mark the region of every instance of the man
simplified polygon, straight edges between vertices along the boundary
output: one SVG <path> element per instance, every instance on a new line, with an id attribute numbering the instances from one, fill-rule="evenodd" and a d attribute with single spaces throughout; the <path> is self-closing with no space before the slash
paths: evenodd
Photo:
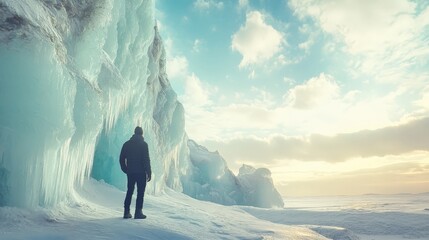
<path id="1" fill-rule="evenodd" d="M 144 194 L 147 182 L 151 181 L 151 170 L 149 152 L 147 143 L 144 141 L 142 128 L 137 126 L 134 131 L 134 135 L 128 141 L 124 143 L 120 155 L 120 165 L 123 172 L 127 174 L 128 181 L 126 197 L 124 203 L 124 214 L 123 219 L 132 218 L 130 211 L 130 206 L 135 184 L 137 184 L 137 195 L 135 212 L 134 219 L 145 219 L 146 217 L 142 211 Z"/>

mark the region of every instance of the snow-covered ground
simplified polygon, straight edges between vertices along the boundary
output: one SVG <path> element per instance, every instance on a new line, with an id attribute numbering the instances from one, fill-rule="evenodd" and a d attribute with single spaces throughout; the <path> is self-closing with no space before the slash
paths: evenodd
<path id="1" fill-rule="evenodd" d="M 125 193 L 111 186 L 90 179 L 79 192 L 78 200 L 62 204 L 53 210 L 26 210 L 6 207 L 0 208 L 0 239 L 150 239 L 327 239 L 308 228 L 278 224 L 274 224 L 268 221 L 258 219 L 247 213 L 239 207 L 229 207 L 196 200 L 185 195 L 166 189 L 166 193 L 159 196 L 149 196 L 145 199 L 144 212 L 148 217 L 146 220 L 122 219 L 122 204 Z"/>
<path id="2" fill-rule="evenodd" d="M 362 240 L 378 239 L 382 240 L 411 239 L 429 239 L 429 193 L 423 194 L 372 195 L 356 196 L 320 197 L 294 198 L 285 198 L 285 209 L 270 209 L 270 210 L 247 207 L 242 208 L 256 217 L 278 223 L 290 225 L 306 225 L 317 232 L 324 233 L 319 228 L 320 225 L 342 227 L 352 232 Z"/>
<path id="3" fill-rule="evenodd" d="M 0 208 L 0 239 L 197 239 L 336 239 L 340 240 L 371 239 L 429 239 L 429 211 L 424 209 L 429 208 L 429 194 L 413 195 L 306 198 L 285 198 L 286 205 L 284 209 L 262 209 L 253 207 L 233 206 L 225 206 L 193 199 L 183 194 L 167 189 L 163 195 L 146 197 L 144 211 L 148 218 L 144 220 L 122 219 L 122 204 L 125 193 L 109 185 L 93 180 L 87 180 L 84 185 L 72 199 L 76 200 L 65 202 L 51 210 L 42 209 L 30 210 L 6 207 Z"/>

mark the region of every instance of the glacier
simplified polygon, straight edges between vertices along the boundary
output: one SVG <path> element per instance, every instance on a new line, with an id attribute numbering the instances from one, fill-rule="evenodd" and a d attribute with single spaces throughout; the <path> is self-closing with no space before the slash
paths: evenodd
<path id="1" fill-rule="evenodd" d="M 274 186 L 268 169 L 255 169 L 245 165 L 236 177 L 228 168 L 226 162 L 218 153 L 213 153 L 189 139 L 185 131 L 184 108 L 170 84 L 166 72 L 166 52 L 156 27 L 154 0 L 135 0 L 131 1 L 113 0 L 92 1 L 88 0 L 0 0 L 0 206 L 14 206 L 28 208 L 53 206 L 68 198 L 75 198 L 85 179 L 92 178 L 104 181 L 120 189 L 125 189 L 126 178 L 118 166 L 118 157 L 121 146 L 130 136 L 135 126 L 142 126 L 145 138 L 149 145 L 153 174 L 151 183 L 147 187 L 147 193 L 157 195 L 169 188 L 196 198 L 228 205 L 238 204 L 264 207 L 283 206 L 283 201 Z"/>

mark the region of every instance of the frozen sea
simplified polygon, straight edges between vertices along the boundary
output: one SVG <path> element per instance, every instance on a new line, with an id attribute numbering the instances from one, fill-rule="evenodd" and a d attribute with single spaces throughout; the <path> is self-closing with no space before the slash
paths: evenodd
<path id="1" fill-rule="evenodd" d="M 324 230 L 319 230 L 319 226 L 332 226 L 344 228 L 349 233 L 344 233 L 362 240 L 379 239 L 429 239 L 429 193 L 423 193 L 421 194 L 406 194 L 384 195 L 373 194 L 354 196 L 299 197 L 284 197 L 285 205 L 284 209 L 269 210 L 244 207 L 244 209 L 256 217 L 278 223 L 290 225 L 304 225 L 322 234 Z M 347 239 L 347 237 L 341 236 L 337 236 L 342 239 Z"/>
<path id="2" fill-rule="evenodd" d="M 429 194 L 374 195 L 356 196 L 294 198 L 285 198 L 285 208 L 269 209 L 241 206 L 225 206 L 193 199 L 183 194 L 167 189 L 162 195 L 146 197 L 144 211 L 148 218 L 144 220 L 122 219 L 122 204 L 125 193 L 109 185 L 91 179 L 86 181 L 82 188 L 78 189 L 69 201 L 64 202 L 52 209 L 42 209 L 30 210 L 8 207 L 0 207 L 0 239 L 160 239 L 282 239 L 305 240 L 331 239 L 340 240 L 360 240 L 378 239 L 382 240 L 415 239 L 429 239 Z"/>

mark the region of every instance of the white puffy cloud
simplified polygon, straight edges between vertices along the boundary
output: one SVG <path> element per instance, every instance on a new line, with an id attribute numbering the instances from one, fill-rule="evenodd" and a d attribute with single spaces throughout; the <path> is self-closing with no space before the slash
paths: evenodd
<path id="1" fill-rule="evenodd" d="M 177 56 L 175 57 L 171 57 L 167 58 L 167 72 L 168 76 L 170 79 L 174 79 L 178 77 L 185 77 L 188 71 L 188 62 L 186 57 L 182 56 Z"/>
<path id="2" fill-rule="evenodd" d="M 334 81 L 333 77 L 327 74 L 322 73 L 317 77 L 312 78 L 303 84 L 296 86 L 289 91 L 286 97 L 290 102 L 293 107 L 301 109 L 305 109 L 312 108 L 316 106 L 321 105 L 339 96 L 339 87 L 335 81 Z"/>
<path id="3" fill-rule="evenodd" d="M 254 64 L 258 64 L 268 60 L 281 50 L 284 39 L 282 33 L 278 31 L 266 23 L 263 14 L 257 11 L 247 12 L 245 25 L 240 28 L 232 37 L 232 49 L 239 52 L 242 55 L 242 59 L 239 65 L 242 68 Z"/>
<path id="4" fill-rule="evenodd" d="M 424 7 L 422 11 L 417 7 L 418 3 L 405 0 L 392 0 L 387 3 L 383 0 L 372 0 L 354 1 L 350 0 L 342 1 L 328 0 L 324 1 L 308 0 L 291 0 L 289 4 L 296 14 L 303 19 L 307 17 L 314 19 L 317 25 L 324 31 L 332 35 L 337 40 L 345 44 L 346 51 L 357 58 L 353 63 L 360 70 L 375 77 L 379 82 L 401 82 L 413 79 L 410 69 L 429 57 L 429 39 L 425 36 L 429 35 L 429 7 Z M 308 44 L 304 43 L 299 47 L 306 48 Z"/>
<path id="5" fill-rule="evenodd" d="M 389 1 L 389 4 L 382 0 L 346 1 L 337 2 L 332 0 L 324 1 L 318 1 L 310 0 L 304 1 L 292 0 L 291 5 L 299 16 L 310 16 L 316 19 L 324 31 L 337 35 L 343 38 L 348 47 L 351 52 L 356 53 L 377 50 L 381 48 L 386 48 L 399 43 L 408 38 L 409 28 L 408 24 L 413 22 L 409 15 L 414 14 L 414 10 L 415 4 L 404 0 L 395 0 Z M 399 21 L 406 21 L 401 23 Z"/>
<path id="6" fill-rule="evenodd" d="M 209 96 L 210 94 L 207 88 L 203 87 L 203 85 L 200 79 L 193 73 L 185 78 L 185 93 L 183 97 L 182 96 L 183 104 L 186 106 L 201 106 L 207 104 L 209 100 Z"/>
<path id="7" fill-rule="evenodd" d="M 222 9 L 224 6 L 223 2 L 220 2 L 212 0 L 196 0 L 194 3 L 194 7 L 200 10 L 207 10 L 211 8 L 220 9 Z"/>

